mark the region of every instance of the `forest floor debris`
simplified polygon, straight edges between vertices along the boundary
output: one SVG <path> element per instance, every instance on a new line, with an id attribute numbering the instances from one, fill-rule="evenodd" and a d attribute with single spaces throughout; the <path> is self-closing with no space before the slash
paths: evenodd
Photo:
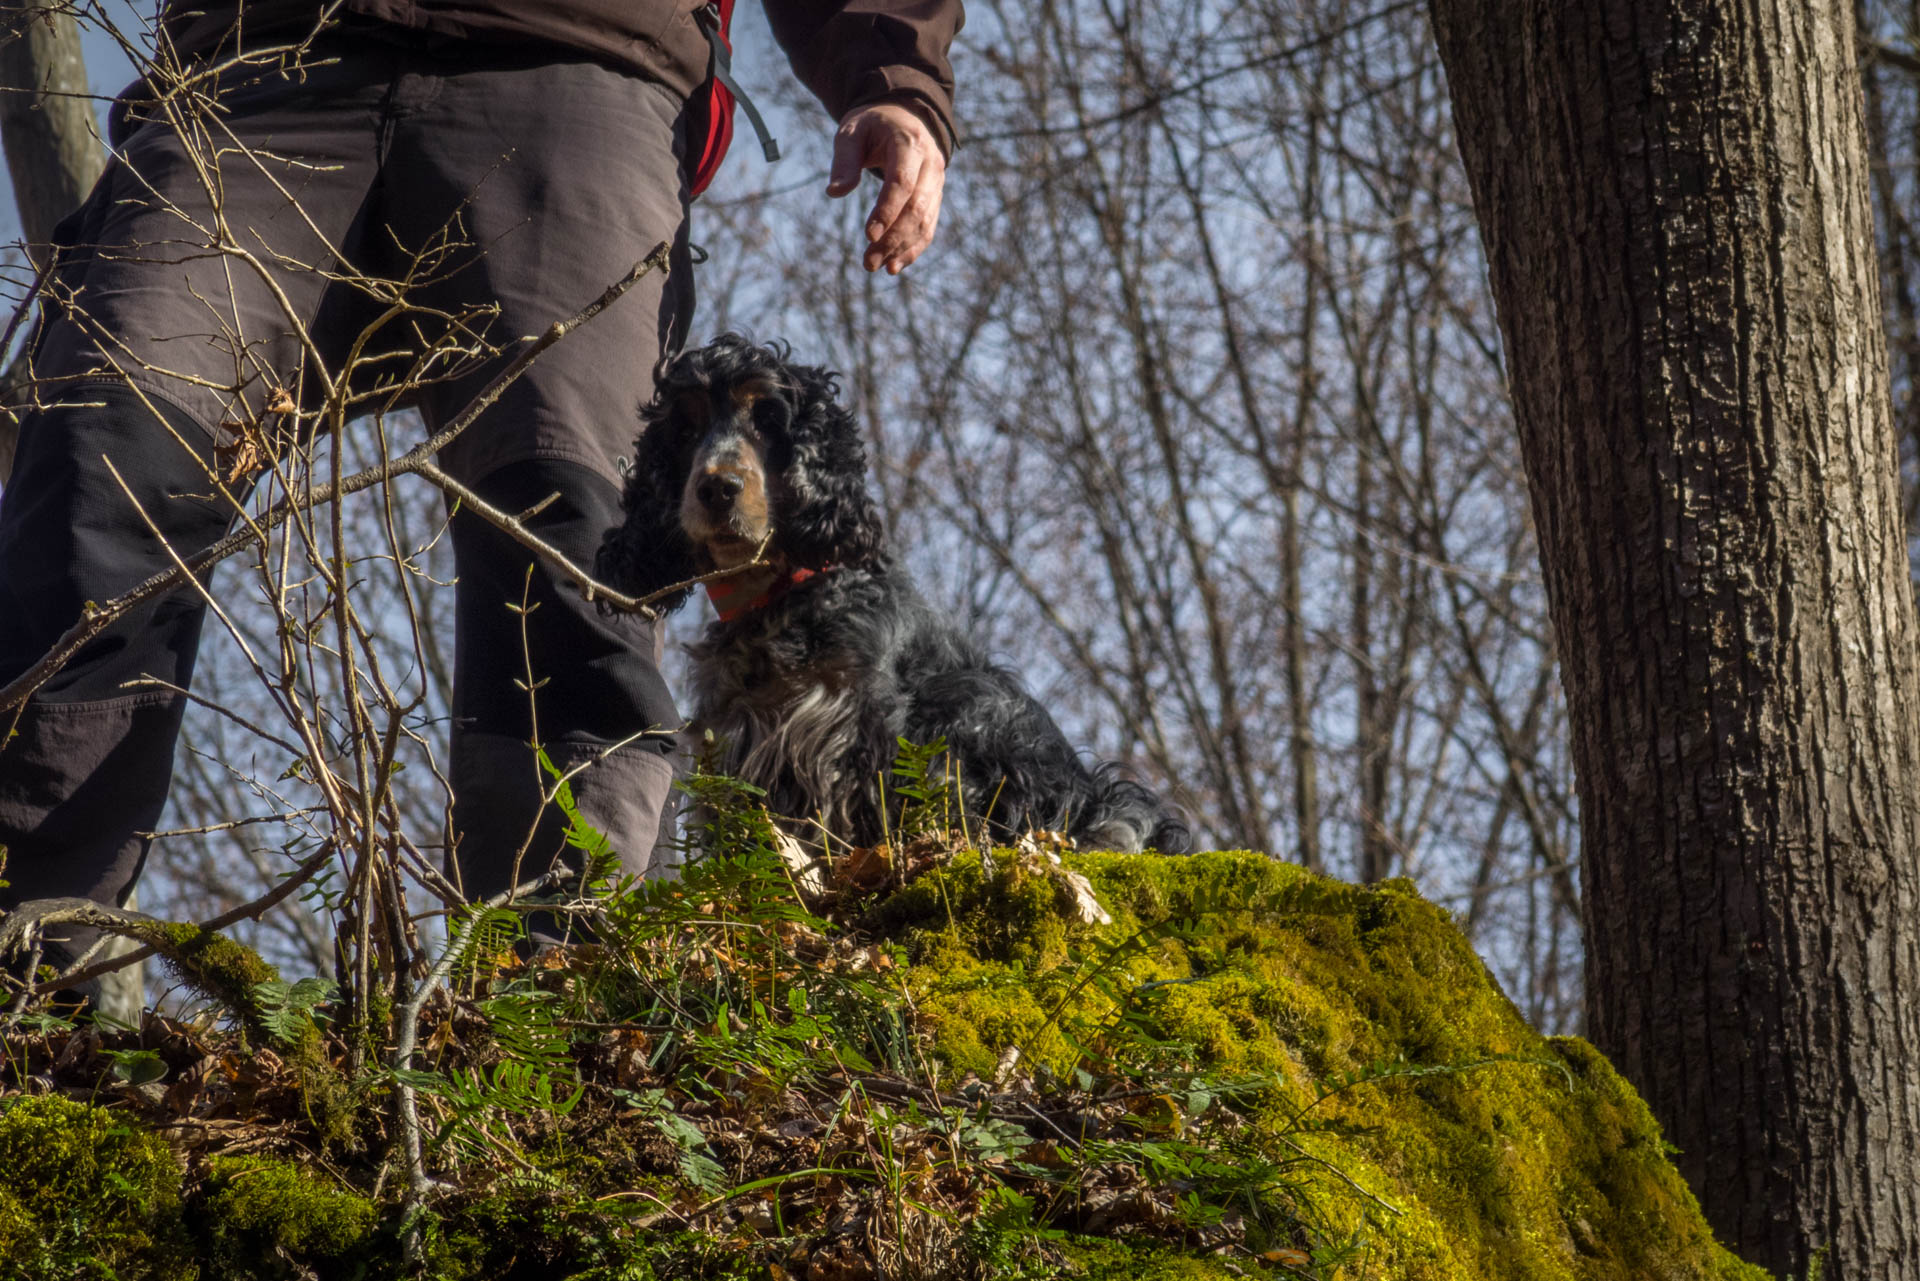
<path id="1" fill-rule="evenodd" d="M 261 986 L 246 1025 L 211 1004 L 125 1030 L 29 1013 L 0 1044 L 0 1258 L 21 1277 L 759 1278 L 802 1281 L 1069 1276 L 1152 1278 L 1759 1278 L 1713 1243 L 1641 1103 L 1589 1046 L 1531 1032 L 1447 917 L 1403 884 L 1351 887 L 1245 852 L 1177 858 L 1072 853 L 1043 840 L 985 851 L 923 824 L 892 849 L 833 851 L 807 906 L 768 823 L 745 796 L 712 793 L 704 852 L 676 883 L 635 883 L 575 914 L 588 941 L 531 952 L 515 911 L 488 912 L 464 933 L 453 982 L 424 1003 L 412 1066 L 395 1069 L 386 1037 L 411 975 L 394 984 L 392 1007 L 355 1014 L 324 979 Z M 403 1082 L 417 1100 L 427 1187 L 410 1195 L 394 1099 Z M 369 1068 L 352 1077 L 354 1036 Z"/>

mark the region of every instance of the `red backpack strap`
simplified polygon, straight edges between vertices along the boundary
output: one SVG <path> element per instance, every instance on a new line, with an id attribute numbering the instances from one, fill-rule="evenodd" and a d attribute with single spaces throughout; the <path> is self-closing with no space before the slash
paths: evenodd
<path id="1" fill-rule="evenodd" d="M 732 75 L 729 29 L 735 0 L 709 0 L 693 15 L 707 38 L 712 52 L 710 77 L 696 92 L 696 120 L 704 119 L 704 131 L 696 124 L 693 149 L 694 160 L 690 170 L 690 191 L 695 197 L 705 190 L 716 174 L 733 138 L 732 113 L 735 102 L 746 112 L 769 163 L 780 159 L 779 149 L 759 112 Z"/>

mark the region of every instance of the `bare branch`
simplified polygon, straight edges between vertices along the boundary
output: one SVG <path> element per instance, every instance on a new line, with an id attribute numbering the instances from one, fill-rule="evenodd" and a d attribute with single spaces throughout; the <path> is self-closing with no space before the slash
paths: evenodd
<path id="1" fill-rule="evenodd" d="M 34 666 L 0 690 L 0 712 L 18 707 L 87 643 L 118 618 L 139 605 L 202 578 L 214 566 L 259 540 L 258 530 L 271 529 L 312 508 L 432 466 L 431 457 L 463 433 L 545 350 L 599 314 L 651 271 L 666 268 L 668 246 L 664 243 L 581 312 L 566 320 L 556 322 L 524 348 L 445 428 L 400 456 L 365 469 L 341 481 L 322 483 L 276 504 L 256 520 L 253 528 L 232 534 L 173 569 L 158 573 L 113 600 L 92 606 Z"/>

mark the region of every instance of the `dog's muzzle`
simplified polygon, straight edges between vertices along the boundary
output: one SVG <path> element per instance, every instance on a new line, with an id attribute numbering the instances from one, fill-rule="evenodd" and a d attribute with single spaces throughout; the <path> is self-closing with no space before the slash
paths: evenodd
<path id="1" fill-rule="evenodd" d="M 694 460 L 681 495 L 680 522 L 689 539 L 705 549 L 714 566 L 722 568 L 746 560 L 770 533 L 770 507 L 766 466 L 756 443 L 729 431 L 710 438 Z"/>
<path id="2" fill-rule="evenodd" d="M 696 498 L 709 514 L 717 518 L 723 518 L 730 513 L 747 484 L 738 472 L 730 470 L 714 470 L 696 477 L 693 488 Z"/>

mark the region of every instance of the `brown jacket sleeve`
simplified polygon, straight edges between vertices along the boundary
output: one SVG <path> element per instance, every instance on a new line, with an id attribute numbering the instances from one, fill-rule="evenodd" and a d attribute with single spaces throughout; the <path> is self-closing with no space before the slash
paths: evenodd
<path id="1" fill-rule="evenodd" d="M 837 120 L 855 107 L 883 101 L 899 102 L 927 119 L 943 149 L 950 153 L 956 137 L 953 121 L 954 81 L 947 50 L 964 23 L 962 0 L 764 0 L 772 33 L 786 52 L 794 72 Z"/>

